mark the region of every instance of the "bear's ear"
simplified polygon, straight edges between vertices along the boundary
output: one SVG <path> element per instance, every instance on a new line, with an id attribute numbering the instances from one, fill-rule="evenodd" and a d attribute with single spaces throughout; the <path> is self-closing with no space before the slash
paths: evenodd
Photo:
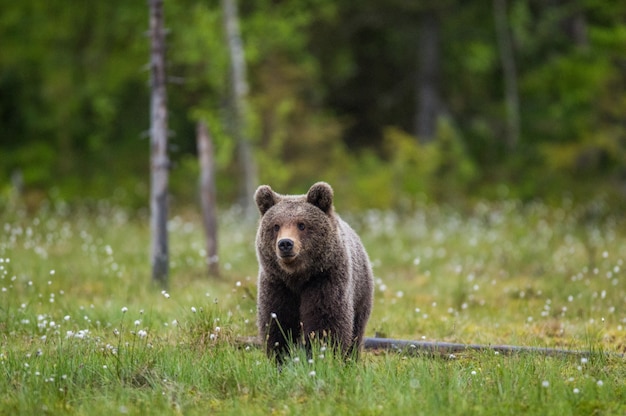
<path id="1" fill-rule="evenodd" d="M 307 202 L 311 203 L 321 209 L 325 214 L 330 214 L 332 209 L 333 203 L 333 191 L 330 185 L 324 182 L 318 182 L 312 186 L 309 190 L 307 194 Z"/>
<path id="2" fill-rule="evenodd" d="M 255 193 L 255 201 L 260 212 L 262 216 L 273 206 L 280 200 L 279 196 L 267 185 L 259 186 Z"/>

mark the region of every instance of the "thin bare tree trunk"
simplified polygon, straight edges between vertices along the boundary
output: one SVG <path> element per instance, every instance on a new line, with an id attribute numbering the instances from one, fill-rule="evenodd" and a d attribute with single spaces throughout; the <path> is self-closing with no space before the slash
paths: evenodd
<path id="1" fill-rule="evenodd" d="M 230 54 L 232 107 L 231 130 L 235 138 L 237 146 L 237 158 L 241 175 L 240 179 L 239 202 L 247 217 L 252 217 L 256 212 L 253 202 L 253 194 L 258 183 L 256 167 L 249 137 L 249 125 L 247 121 L 247 102 L 248 86 L 246 78 L 246 66 L 243 45 L 240 31 L 236 0 L 222 0 L 222 7 L 224 15 L 224 21 L 229 53 Z"/>
<path id="2" fill-rule="evenodd" d="M 520 133 L 520 111 L 517 81 L 516 65 L 513 53 L 513 46 L 509 29 L 506 0 L 493 0 L 495 26 L 496 30 L 496 35 L 503 72 L 505 95 L 506 121 L 507 122 L 506 137 L 506 145 L 509 151 L 514 150 L 518 145 Z"/>
<path id="3" fill-rule="evenodd" d="M 150 65 L 151 77 L 151 126 L 150 130 L 151 144 L 151 183 L 150 196 L 152 249 L 151 253 L 152 281 L 163 287 L 168 285 L 169 262 L 167 226 L 168 210 L 168 187 L 169 161 L 167 151 L 167 105 L 165 63 L 165 36 L 163 18 L 163 0 L 149 0 L 150 18 L 151 61 Z"/>
<path id="4" fill-rule="evenodd" d="M 206 258 L 209 275 L 214 276 L 219 276 L 219 265 L 218 261 L 216 193 L 214 170 L 213 146 L 210 134 L 205 123 L 201 121 L 197 125 L 197 146 L 200 165 L 200 196 L 202 215 L 206 239 Z"/>
<path id="5" fill-rule="evenodd" d="M 428 142 L 433 140 L 436 135 L 437 121 L 439 117 L 440 109 L 439 86 L 440 56 L 440 21 L 435 11 L 427 11 L 422 14 L 420 21 L 420 34 L 418 46 L 417 98 L 417 108 L 415 122 L 415 134 L 421 142 Z"/>
<path id="6" fill-rule="evenodd" d="M 579 7 L 580 2 L 569 0 L 557 0 L 555 6 L 569 11 L 568 12 L 561 21 L 561 26 L 563 31 L 574 44 L 581 49 L 585 49 L 589 47 L 589 38 L 586 17 L 580 5 Z"/>

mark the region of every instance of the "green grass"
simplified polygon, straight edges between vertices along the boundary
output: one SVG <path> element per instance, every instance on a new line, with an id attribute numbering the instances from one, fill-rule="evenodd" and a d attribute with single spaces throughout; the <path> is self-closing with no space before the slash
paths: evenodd
<path id="1" fill-rule="evenodd" d="M 143 414 L 369 414 L 516 414 L 559 415 L 622 414 L 626 412 L 626 371 L 623 359 L 606 353 L 624 353 L 626 342 L 626 286 L 623 261 L 626 257 L 626 229 L 623 219 L 606 214 L 602 205 L 550 207 L 540 204 L 502 203 L 480 204 L 465 213 L 433 206 L 407 216 L 375 211 L 345 217 L 359 231 L 370 254 L 376 277 L 375 304 L 367 335 L 419 340 L 557 347 L 592 352 L 587 357 L 548 357 L 532 354 L 505 356 L 488 351 L 459 353 L 454 357 L 411 356 L 388 352 L 365 352 L 358 363 L 346 363 L 322 351 L 314 351 L 312 363 L 302 353 L 279 372 L 260 350 L 238 340 L 255 334 L 256 261 L 253 244 L 256 224 L 243 222 L 235 210 L 220 213 L 220 279 L 206 277 L 200 221 L 193 212 L 180 212 L 170 221 L 171 265 L 170 287 L 165 293 L 150 284 L 148 219 L 102 203 L 89 209 L 46 208 L 34 216 L 19 210 L 6 210 L 0 218 L 0 414 L 75 414 L 80 415 Z"/>

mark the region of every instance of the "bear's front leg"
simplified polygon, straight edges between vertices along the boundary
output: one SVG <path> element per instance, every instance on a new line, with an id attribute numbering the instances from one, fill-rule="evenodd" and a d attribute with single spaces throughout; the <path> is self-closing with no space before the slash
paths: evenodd
<path id="1" fill-rule="evenodd" d="M 259 290 L 258 299 L 258 323 L 260 336 L 268 357 L 273 358 L 282 363 L 284 356 L 288 354 L 291 347 L 299 341 L 301 334 L 299 311 L 300 303 L 299 298 L 280 281 L 272 281 L 262 280 Z"/>
<path id="2" fill-rule="evenodd" d="M 308 350 L 316 339 L 323 345 L 329 346 L 334 350 L 340 350 L 346 359 L 354 341 L 353 336 L 353 328 L 354 312 L 351 299 L 344 290 L 327 281 L 320 283 L 315 283 L 306 288 L 301 296 L 300 311 L 300 318 L 302 322 L 302 329 Z"/>

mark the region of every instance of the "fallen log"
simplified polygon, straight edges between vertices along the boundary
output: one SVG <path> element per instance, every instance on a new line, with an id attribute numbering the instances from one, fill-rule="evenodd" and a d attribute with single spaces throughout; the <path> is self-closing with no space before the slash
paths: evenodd
<path id="1" fill-rule="evenodd" d="M 469 344 L 455 343 L 432 341 L 417 341 L 383 338 L 369 338 L 367 336 L 364 340 L 364 349 L 369 350 L 389 350 L 418 355 L 425 354 L 447 356 L 454 354 L 471 351 L 493 351 L 498 354 L 509 355 L 523 353 L 529 353 L 550 356 L 588 356 L 592 354 L 590 351 L 579 351 L 554 348 L 502 345 L 491 345 Z M 623 358 L 624 354 L 615 354 L 615 356 Z"/>

